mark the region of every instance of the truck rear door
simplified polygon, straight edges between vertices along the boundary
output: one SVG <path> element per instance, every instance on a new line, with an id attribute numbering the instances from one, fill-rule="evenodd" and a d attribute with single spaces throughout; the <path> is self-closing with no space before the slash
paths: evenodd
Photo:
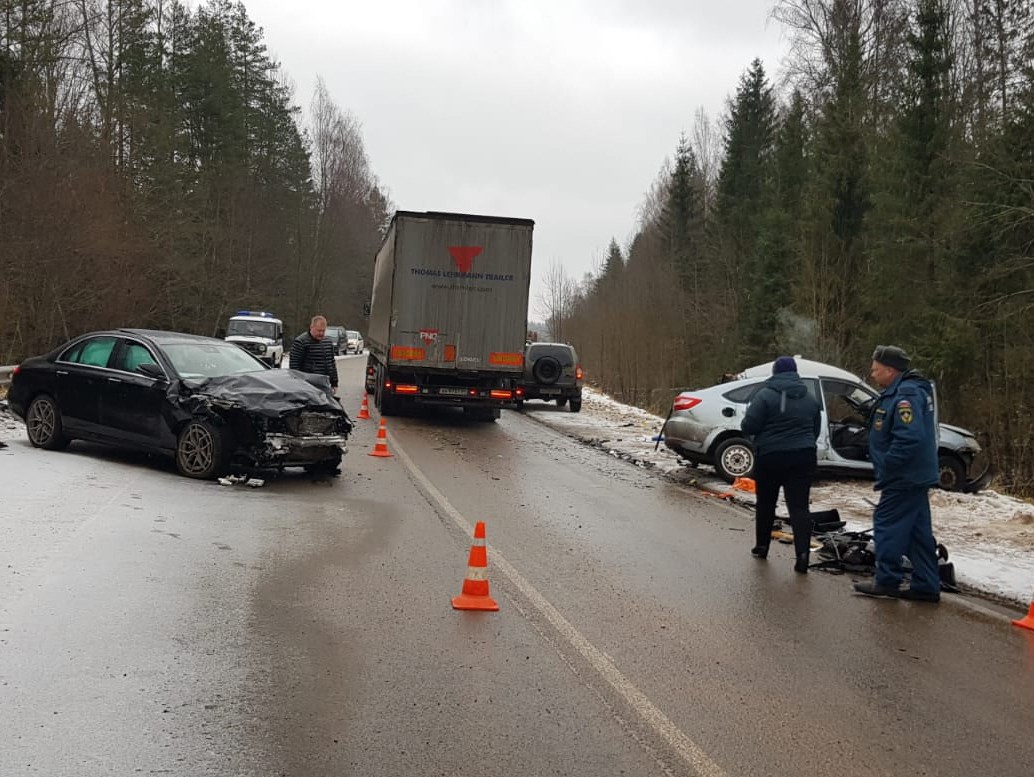
<path id="1" fill-rule="evenodd" d="M 532 223 L 526 220 L 467 220 L 461 218 L 399 216 L 397 222 L 396 271 L 390 359 L 391 363 L 458 371 L 521 372 L 530 278 Z"/>

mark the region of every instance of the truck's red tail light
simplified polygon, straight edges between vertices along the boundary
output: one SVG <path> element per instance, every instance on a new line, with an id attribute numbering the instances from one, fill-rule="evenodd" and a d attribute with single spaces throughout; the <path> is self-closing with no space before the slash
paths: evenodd
<path id="1" fill-rule="evenodd" d="M 506 390 L 490 390 L 490 396 L 492 399 L 509 400 L 513 399 L 513 392 Z"/>
<path id="2" fill-rule="evenodd" d="M 403 384 L 395 384 L 394 390 L 396 394 L 415 394 L 419 393 L 419 387 L 415 385 Z"/>
<path id="3" fill-rule="evenodd" d="M 13 377 L 19 374 L 21 369 L 20 365 L 16 365 L 12 371 L 11 376 Z"/>
<path id="4" fill-rule="evenodd" d="M 580 366 L 576 366 L 575 371 L 575 376 L 577 380 L 583 380 L 584 376 L 583 370 Z"/>
<path id="5" fill-rule="evenodd" d="M 699 398 L 685 395 L 680 395 L 675 398 L 673 405 L 673 411 L 682 411 L 689 410 L 700 404 L 703 401 Z"/>

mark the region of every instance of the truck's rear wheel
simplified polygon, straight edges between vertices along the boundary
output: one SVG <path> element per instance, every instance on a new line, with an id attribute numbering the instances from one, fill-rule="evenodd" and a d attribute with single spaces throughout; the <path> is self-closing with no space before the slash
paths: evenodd
<path id="1" fill-rule="evenodd" d="M 472 407 L 468 406 L 463 408 L 464 415 L 468 418 L 475 421 L 492 422 L 500 418 L 501 412 L 499 408 L 487 407 Z"/>
<path id="2" fill-rule="evenodd" d="M 385 378 L 382 370 L 378 367 L 375 377 L 376 383 L 374 397 L 375 405 L 382 416 L 389 416 L 394 415 L 397 411 L 398 402 L 390 390 L 386 389 L 385 385 Z"/>

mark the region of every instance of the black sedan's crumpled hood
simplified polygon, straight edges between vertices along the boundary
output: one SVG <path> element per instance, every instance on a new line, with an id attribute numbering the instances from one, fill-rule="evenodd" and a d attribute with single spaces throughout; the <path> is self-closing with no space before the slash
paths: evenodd
<path id="1" fill-rule="evenodd" d="M 272 369 L 230 376 L 195 380 L 183 380 L 181 384 L 188 394 L 198 398 L 204 397 L 217 403 L 224 403 L 267 418 L 275 418 L 301 411 L 320 411 L 346 415 L 342 407 L 333 397 L 329 380 L 326 376 L 309 374 L 293 370 Z"/>

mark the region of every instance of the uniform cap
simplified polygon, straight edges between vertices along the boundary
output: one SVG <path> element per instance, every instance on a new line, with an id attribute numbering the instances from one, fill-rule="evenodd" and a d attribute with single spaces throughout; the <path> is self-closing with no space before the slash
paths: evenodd
<path id="1" fill-rule="evenodd" d="M 911 366 L 911 360 L 907 353 L 899 347 L 891 345 L 884 346 L 880 344 L 874 351 L 872 357 L 874 361 L 902 372 L 907 371 Z"/>

